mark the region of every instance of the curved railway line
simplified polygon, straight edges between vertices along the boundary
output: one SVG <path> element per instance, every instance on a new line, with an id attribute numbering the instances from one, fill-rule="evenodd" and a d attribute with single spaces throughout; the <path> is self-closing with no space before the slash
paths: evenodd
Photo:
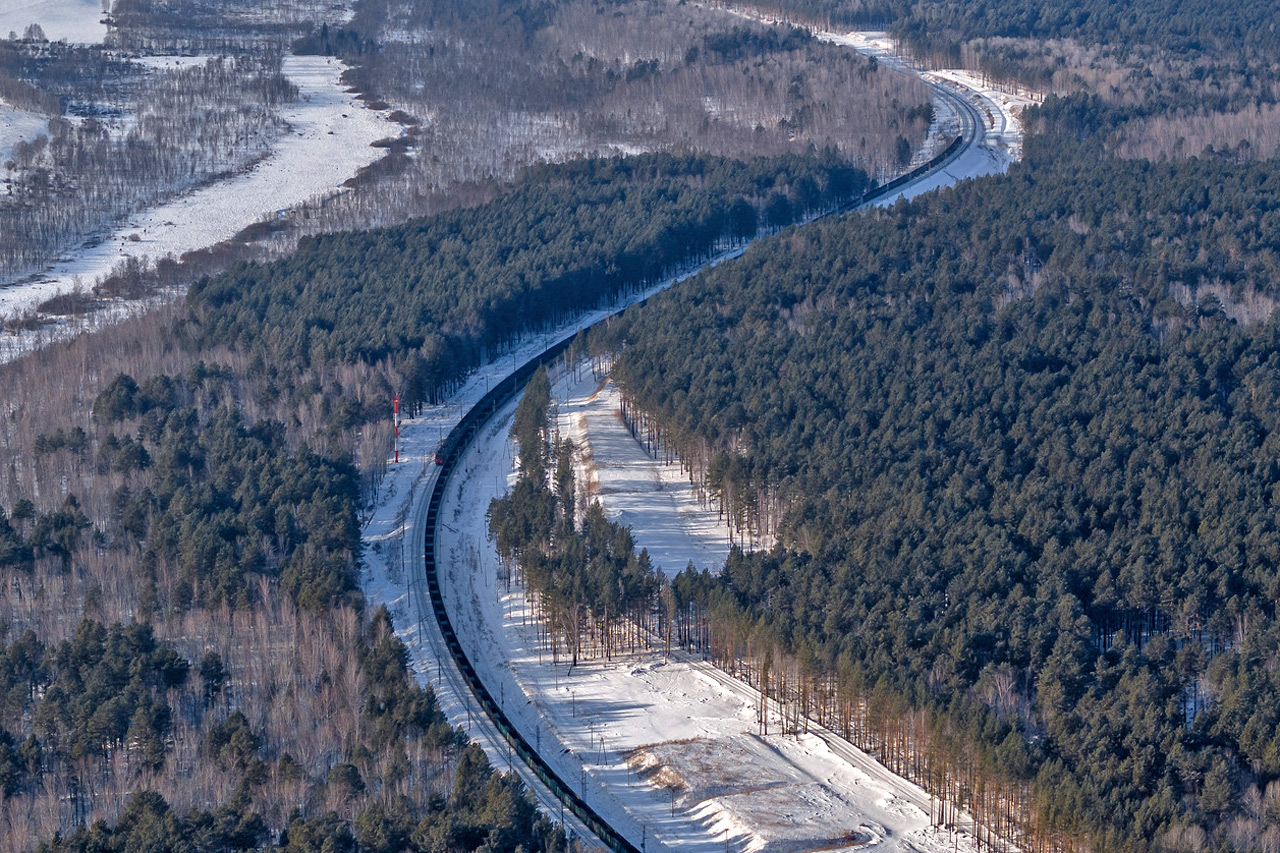
<path id="1" fill-rule="evenodd" d="M 469 409 L 443 441 L 438 456 L 439 469 L 427 497 L 423 528 L 424 575 L 432 614 L 457 673 L 501 737 L 546 789 L 609 849 L 623 853 L 638 853 L 642 850 L 606 821 L 550 766 L 517 729 L 484 684 L 457 637 L 444 602 L 437 563 L 437 529 L 441 523 L 440 512 L 448 482 L 469 445 L 492 417 L 517 395 L 537 369 L 558 359 L 569 347 L 575 335 L 571 335 L 550 346 L 512 372 Z M 943 84 L 931 83 L 937 92 L 953 106 L 961 123 L 960 134 L 932 160 L 823 216 L 840 214 L 868 205 L 946 167 L 978 140 L 984 125 L 978 112 L 963 96 Z"/>

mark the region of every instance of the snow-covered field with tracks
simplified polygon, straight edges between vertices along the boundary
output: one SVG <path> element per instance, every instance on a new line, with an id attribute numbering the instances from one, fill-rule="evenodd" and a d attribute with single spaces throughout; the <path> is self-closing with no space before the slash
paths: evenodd
<path id="1" fill-rule="evenodd" d="M 281 110 L 289 130 L 279 138 L 271 154 L 250 170 L 193 191 L 163 205 L 130 215 L 114 232 L 95 244 L 72 252 L 52 269 L 21 283 L 0 289 L 0 315 L 23 314 L 58 293 L 69 292 L 78 284 L 88 288 L 129 257 L 156 260 L 212 246 L 229 239 L 249 225 L 305 202 L 341 192 L 343 182 L 383 155 L 383 149 L 370 147 L 375 141 L 399 135 L 403 128 L 387 119 L 388 111 L 372 111 L 340 82 L 345 65 L 330 56 L 285 57 L 284 74 L 300 89 L 297 101 Z M 23 335 L 6 335 L 0 343 L 0 361 L 23 351 L 51 332 L 44 330 Z M 15 132 L 30 133 L 32 121 L 13 121 Z M 0 151 L 8 141 L 0 135 Z M 4 114 L 0 112 L 0 128 L 4 127 Z"/>

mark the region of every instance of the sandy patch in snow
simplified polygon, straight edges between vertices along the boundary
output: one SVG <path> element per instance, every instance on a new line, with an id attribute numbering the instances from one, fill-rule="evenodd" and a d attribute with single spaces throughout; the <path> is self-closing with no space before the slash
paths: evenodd
<path id="1" fill-rule="evenodd" d="M 248 225 L 309 200 L 340 192 L 342 183 L 384 153 L 370 143 L 399 134 L 402 128 L 349 94 L 339 78 L 345 66 L 333 57 L 286 57 L 283 71 L 300 89 L 299 99 L 281 113 L 290 128 L 277 142 L 271 155 L 247 172 L 197 190 L 164 205 L 129 216 L 126 223 L 98 245 L 78 251 L 34 281 L 0 289 L 0 315 L 28 311 L 55 294 L 72 290 L 76 278 L 88 287 L 128 257 L 158 259 L 168 255 L 174 257 L 227 240 Z M 5 336 L 0 361 L 31 346 L 37 336 Z"/>
<path id="2" fill-rule="evenodd" d="M 47 39 L 54 41 L 64 40 L 71 43 L 99 43 L 105 40 L 107 28 L 101 0 L 3 0 L 0 4 L 0 38 L 7 38 L 12 31 L 21 37 L 28 25 L 35 23 L 41 27 Z"/>

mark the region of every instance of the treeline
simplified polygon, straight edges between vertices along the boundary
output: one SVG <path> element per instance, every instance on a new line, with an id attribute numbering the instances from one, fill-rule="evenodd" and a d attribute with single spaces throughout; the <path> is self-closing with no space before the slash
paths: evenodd
<path id="1" fill-rule="evenodd" d="M 574 666 L 583 658 L 604 658 L 648 644 L 648 633 L 658 626 L 651 618 L 661 582 L 645 551 L 637 553 L 628 527 L 608 521 L 598 500 L 577 512 L 573 443 L 551 441 L 549 426 L 550 383 L 545 368 L 532 377 L 515 412 L 512 434 L 519 448 L 520 470 L 513 491 L 492 501 L 487 514 L 490 536 L 495 540 L 509 589 L 514 582 L 525 587 L 538 621 L 539 634 L 549 647 L 554 661 L 566 655 Z"/>
<path id="2" fill-rule="evenodd" d="M 1037 117 L 1049 133 L 1027 141 L 1027 163 L 1000 180 L 982 181 L 887 211 L 796 230 L 631 312 L 607 331 L 616 381 L 695 471 L 730 459 L 746 495 L 775 489 L 785 506 L 778 550 L 733 558 L 723 577 L 737 611 L 706 629 L 760 635 L 794 657 L 813 684 L 836 683 L 842 703 L 923 713 L 974 746 L 987 788 L 1014 803 L 1024 838 L 1116 850 L 1195 849 L 1194 838 L 1243 850 L 1280 835 L 1280 826 L 1261 804 L 1278 796 L 1277 682 L 1270 669 L 1280 577 L 1272 503 L 1278 376 L 1273 306 L 1276 165 L 1217 158 L 1155 165 L 1112 160 L 1099 152 L 1106 111 L 1085 101 L 1059 101 Z"/>
<path id="3" fill-rule="evenodd" d="M 115 225 L 121 215 L 162 201 L 209 180 L 235 173 L 267 154 L 283 127 L 276 111 L 297 96 L 296 88 L 282 76 L 279 57 L 231 60 L 213 59 L 197 67 L 150 72 L 122 62 L 102 50 L 52 45 L 50 58 L 10 57 L 13 83 L 31 90 L 24 100 L 39 102 L 47 108 L 56 104 L 47 134 L 15 144 L 6 164 L 8 192 L 0 202 L 0 280 L 11 280 L 48 263 L 78 243 Z M 74 58 L 100 73 L 101 79 L 85 80 L 83 71 L 65 67 Z M 18 48 L 0 42 L 0 60 Z M 73 122 L 66 117 L 75 114 L 84 121 Z"/>
<path id="4" fill-rule="evenodd" d="M 212 810 L 192 809 L 179 815 L 156 792 L 141 792 L 132 796 L 114 827 L 100 821 L 40 846 L 40 853 L 131 853 L 138 850 L 195 853 L 202 851 L 277 851 L 295 853 L 332 850 L 336 853 L 425 853 L 478 850 L 511 851 L 564 849 L 563 838 L 539 815 L 515 778 L 494 773 L 482 749 L 473 744 L 461 751 L 452 788 L 419 811 L 403 801 L 369 809 L 352 825 L 331 812 L 312 818 L 297 816 L 273 840 L 243 792 L 230 802 Z M 347 764 L 337 782 L 348 790 L 364 785 Z"/>
<path id="5" fill-rule="evenodd" d="M 344 14 L 327 0 L 295 0 L 282 4 L 247 4 L 217 0 L 113 0 L 108 18 L 110 25 L 105 44 L 116 50 L 163 55 L 255 55 L 287 53 L 291 44 L 314 27 L 328 22 L 336 25 Z"/>
<path id="6" fill-rule="evenodd" d="M 518 336 L 575 316 L 581 310 L 658 280 L 690 262 L 755 235 L 760 227 L 775 228 L 854 196 L 868 187 L 866 175 L 829 153 L 821 156 L 758 159 L 748 162 L 664 155 L 581 161 L 532 169 L 513 191 L 483 205 L 386 229 L 307 238 L 292 257 L 265 265 L 247 265 L 196 284 L 188 294 L 189 317 L 179 333 L 196 348 L 224 347 L 253 362 L 246 376 L 259 384 L 263 396 L 308 405 L 314 397 L 308 375 L 332 376 L 341 368 L 359 364 L 374 375 L 372 393 L 340 393 L 326 397 L 315 419 L 337 432 L 385 415 L 386 401 L 398 390 L 410 406 L 441 398 L 487 354 L 504 349 Z"/>
<path id="7" fill-rule="evenodd" d="M 923 51 L 945 50 L 965 40 L 984 37 L 1028 37 L 1038 39 L 1066 39 L 1131 47 L 1148 46 L 1178 51 L 1224 52 L 1242 49 L 1256 53 L 1273 51 L 1280 43 L 1270 25 L 1280 17 L 1280 6 L 1270 0 L 1246 6 L 1234 6 L 1198 0 L 1162 3 L 1151 0 L 1129 0 L 1123 3 L 1089 2 L 1068 7 L 1048 2 L 909 3 L 904 0 L 772 0 L 760 7 L 776 14 L 852 28 L 878 25 Z"/>

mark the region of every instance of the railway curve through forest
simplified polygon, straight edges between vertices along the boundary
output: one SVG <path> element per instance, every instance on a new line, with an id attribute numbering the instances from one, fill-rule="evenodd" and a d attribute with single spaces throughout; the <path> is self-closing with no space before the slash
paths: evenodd
<path id="1" fill-rule="evenodd" d="M 479 675 L 453 629 L 439 582 L 436 542 L 448 482 L 463 453 L 488 422 L 519 393 L 538 367 L 553 362 L 567 351 L 577 333 L 576 329 L 515 369 L 466 412 L 441 443 L 438 466 L 414 512 L 415 549 L 423 558 L 414 568 L 421 574 L 411 582 L 411 598 L 420 629 L 435 628 L 437 648 L 446 651 L 440 665 L 448 665 L 453 685 L 464 685 L 473 711 L 482 714 L 507 747 L 508 756 L 514 753 L 529 771 L 521 775 L 534 786 L 545 807 L 548 794 L 574 816 L 572 826 L 589 831 L 609 850 L 636 852 L 643 849 L 608 822 L 568 784 L 554 770 L 509 719 Z M 934 91 L 951 105 L 960 121 L 960 134 L 930 161 L 838 208 L 813 219 L 849 213 L 903 193 L 917 183 L 932 179 L 983 140 L 985 127 L 981 115 L 964 93 L 952 89 L 949 84 L 929 82 Z M 693 273 L 726 258 L 722 256 L 697 268 Z"/>

